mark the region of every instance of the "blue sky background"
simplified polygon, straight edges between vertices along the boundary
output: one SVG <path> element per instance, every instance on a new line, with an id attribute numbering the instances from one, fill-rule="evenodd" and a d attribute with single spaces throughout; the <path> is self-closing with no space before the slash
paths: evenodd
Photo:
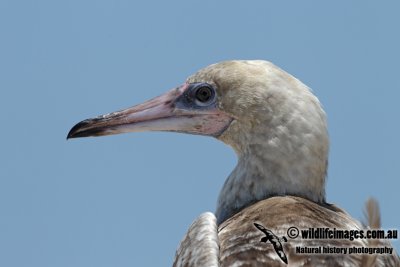
<path id="1" fill-rule="evenodd" d="M 143 133 L 66 141 L 65 137 L 72 126 L 80 120 L 137 104 L 182 83 L 188 75 L 209 64 L 228 59 L 267 59 L 294 75 L 312 88 L 323 104 L 328 115 L 331 144 L 327 199 L 345 209 L 356 218 L 361 218 L 365 200 L 372 195 L 380 201 L 384 228 L 400 228 L 399 201 L 400 75 L 399 71 L 400 53 L 399 15 L 400 5 L 398 1 L 310 1 L 250 1 L 239 3 L 228 1 L 43 1 L 0 0 L 0 130 L 0 266 L 50 266 L 170 266 L 175 250 L 191 222 L 203 211 L 213 211 L 220 188 L 237 161 L 232 150 L 213 138 L 166 133 Z M 209 169 L 197 170 L 198 161 L 205 162 Z M 400 244 L 397 240 L 394 245 L 400 251 Z"/>

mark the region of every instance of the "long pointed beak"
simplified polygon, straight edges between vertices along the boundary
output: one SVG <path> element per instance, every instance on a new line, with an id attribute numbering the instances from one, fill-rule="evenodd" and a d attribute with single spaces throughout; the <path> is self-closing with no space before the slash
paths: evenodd
<path id="1" fill-rule="evenodd" d="M 78 123 L 72 128 L 68 134 L 67 139 L 72 138 L 110 135 L 131 132 L 156 131 L 170 131 L 204 135 L 218 136 L 226 129 L 232 120 L 230 117 L 216 108 L 203 111 L 182 107 L 177 108 L 177 101 L 187 88 L 187 84 L 184 85 L 155 98 L 133 107 L 82 121 Z"/>

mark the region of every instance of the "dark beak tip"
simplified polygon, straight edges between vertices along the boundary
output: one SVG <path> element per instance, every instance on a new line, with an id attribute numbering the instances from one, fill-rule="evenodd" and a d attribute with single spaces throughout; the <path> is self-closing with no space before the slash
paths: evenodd
<path id="1" fill-rule="evenodd" d="M 87 123 L 86 121 L 82 121 L 73 126 L 67 135 L 66 139 L 68 140 L 69 139 L 81 137 L 85 137 L 84 132 L 82 129 Z"/>
<path id="2" fill-rule="evenodd" d="M 76 138 L 75 133 L 75 131 L 73 127 L 68 133 L 66 139 L 67 140 L 74 138 Z"/>
<path id="3" fill-rule="evenodd" d="M 73 133 L 74 132 L 70 131 L 67 136 L 66 139 L 67 140 L 74 138 Z"/>
<path id="4" fill-rule="evenodd" d="M 67 135 L 67 139 L 87 137 L 101 136 L 108 135 L 107 131 L 106 131 L 101 127 L 94 125 L 92 125 L 100 119 L 96 118 L 93 118 L 95 119 L 90 119 L 84 120 L 80 122 L 73 126 Z"/>

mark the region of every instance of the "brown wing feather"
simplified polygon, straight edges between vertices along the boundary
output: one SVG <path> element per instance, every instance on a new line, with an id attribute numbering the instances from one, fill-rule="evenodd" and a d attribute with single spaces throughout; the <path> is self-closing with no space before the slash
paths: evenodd
<path id="1" fill-rule="evenodd" d="M 296 246 L 306 247 L 332 246 L 339 247 L 366 247 L 367 243 L 363 240 L 315 240 L 289 239 L 283 244 L 288 260 L 288 265 L 284 264 L 279 258 L 272 245 L 260 242 L 263 233 L 254 227 L 254 222 L 258 222 L 278 236 L 287 236 L 287 229 L 292 226 L 302 229 L 325 227 L 340 229 L 362 229 L 361 224 L 352 218 L 344 211 L 332 205 L 323 206 L 299 197 L 274 197 L 259 202 L 243 210 L 224 222 L 219 227 L 220 255 L 220 266 L 277 266 L 281 267 L 290 266 L 361 266 L 362 254 L 296 254 Z M 400 266 L 398 255 L 378 255 L 377 266 Z M 385 246 L 390 245 L 385 242 Z"/>

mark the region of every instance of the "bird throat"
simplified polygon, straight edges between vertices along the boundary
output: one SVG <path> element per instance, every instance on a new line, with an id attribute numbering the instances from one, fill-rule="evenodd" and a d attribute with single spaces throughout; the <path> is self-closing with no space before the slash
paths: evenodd
<path id="1" fill-rule="evenodd" d="M 246 148 L 240 152 L 236 151 L 239 157 L 237 165 L 225 182 L 219 196 L 216 213 L 218 225 L 241 210 L 261 200 L 275 196 L 284 196 L 286 195 L 302 197 L 318 203 L 325 202 L 325 186 L 326 160 L 322 160 L 317 153 L 311 153 L 301 145 L 291 141 L 291 146 L 287 146 L 283 143 L 278 143 L 273 140 L 264 140 L 258 142 L 257 138 L 252 138 L 255 142 L 246 146 Z"/>

